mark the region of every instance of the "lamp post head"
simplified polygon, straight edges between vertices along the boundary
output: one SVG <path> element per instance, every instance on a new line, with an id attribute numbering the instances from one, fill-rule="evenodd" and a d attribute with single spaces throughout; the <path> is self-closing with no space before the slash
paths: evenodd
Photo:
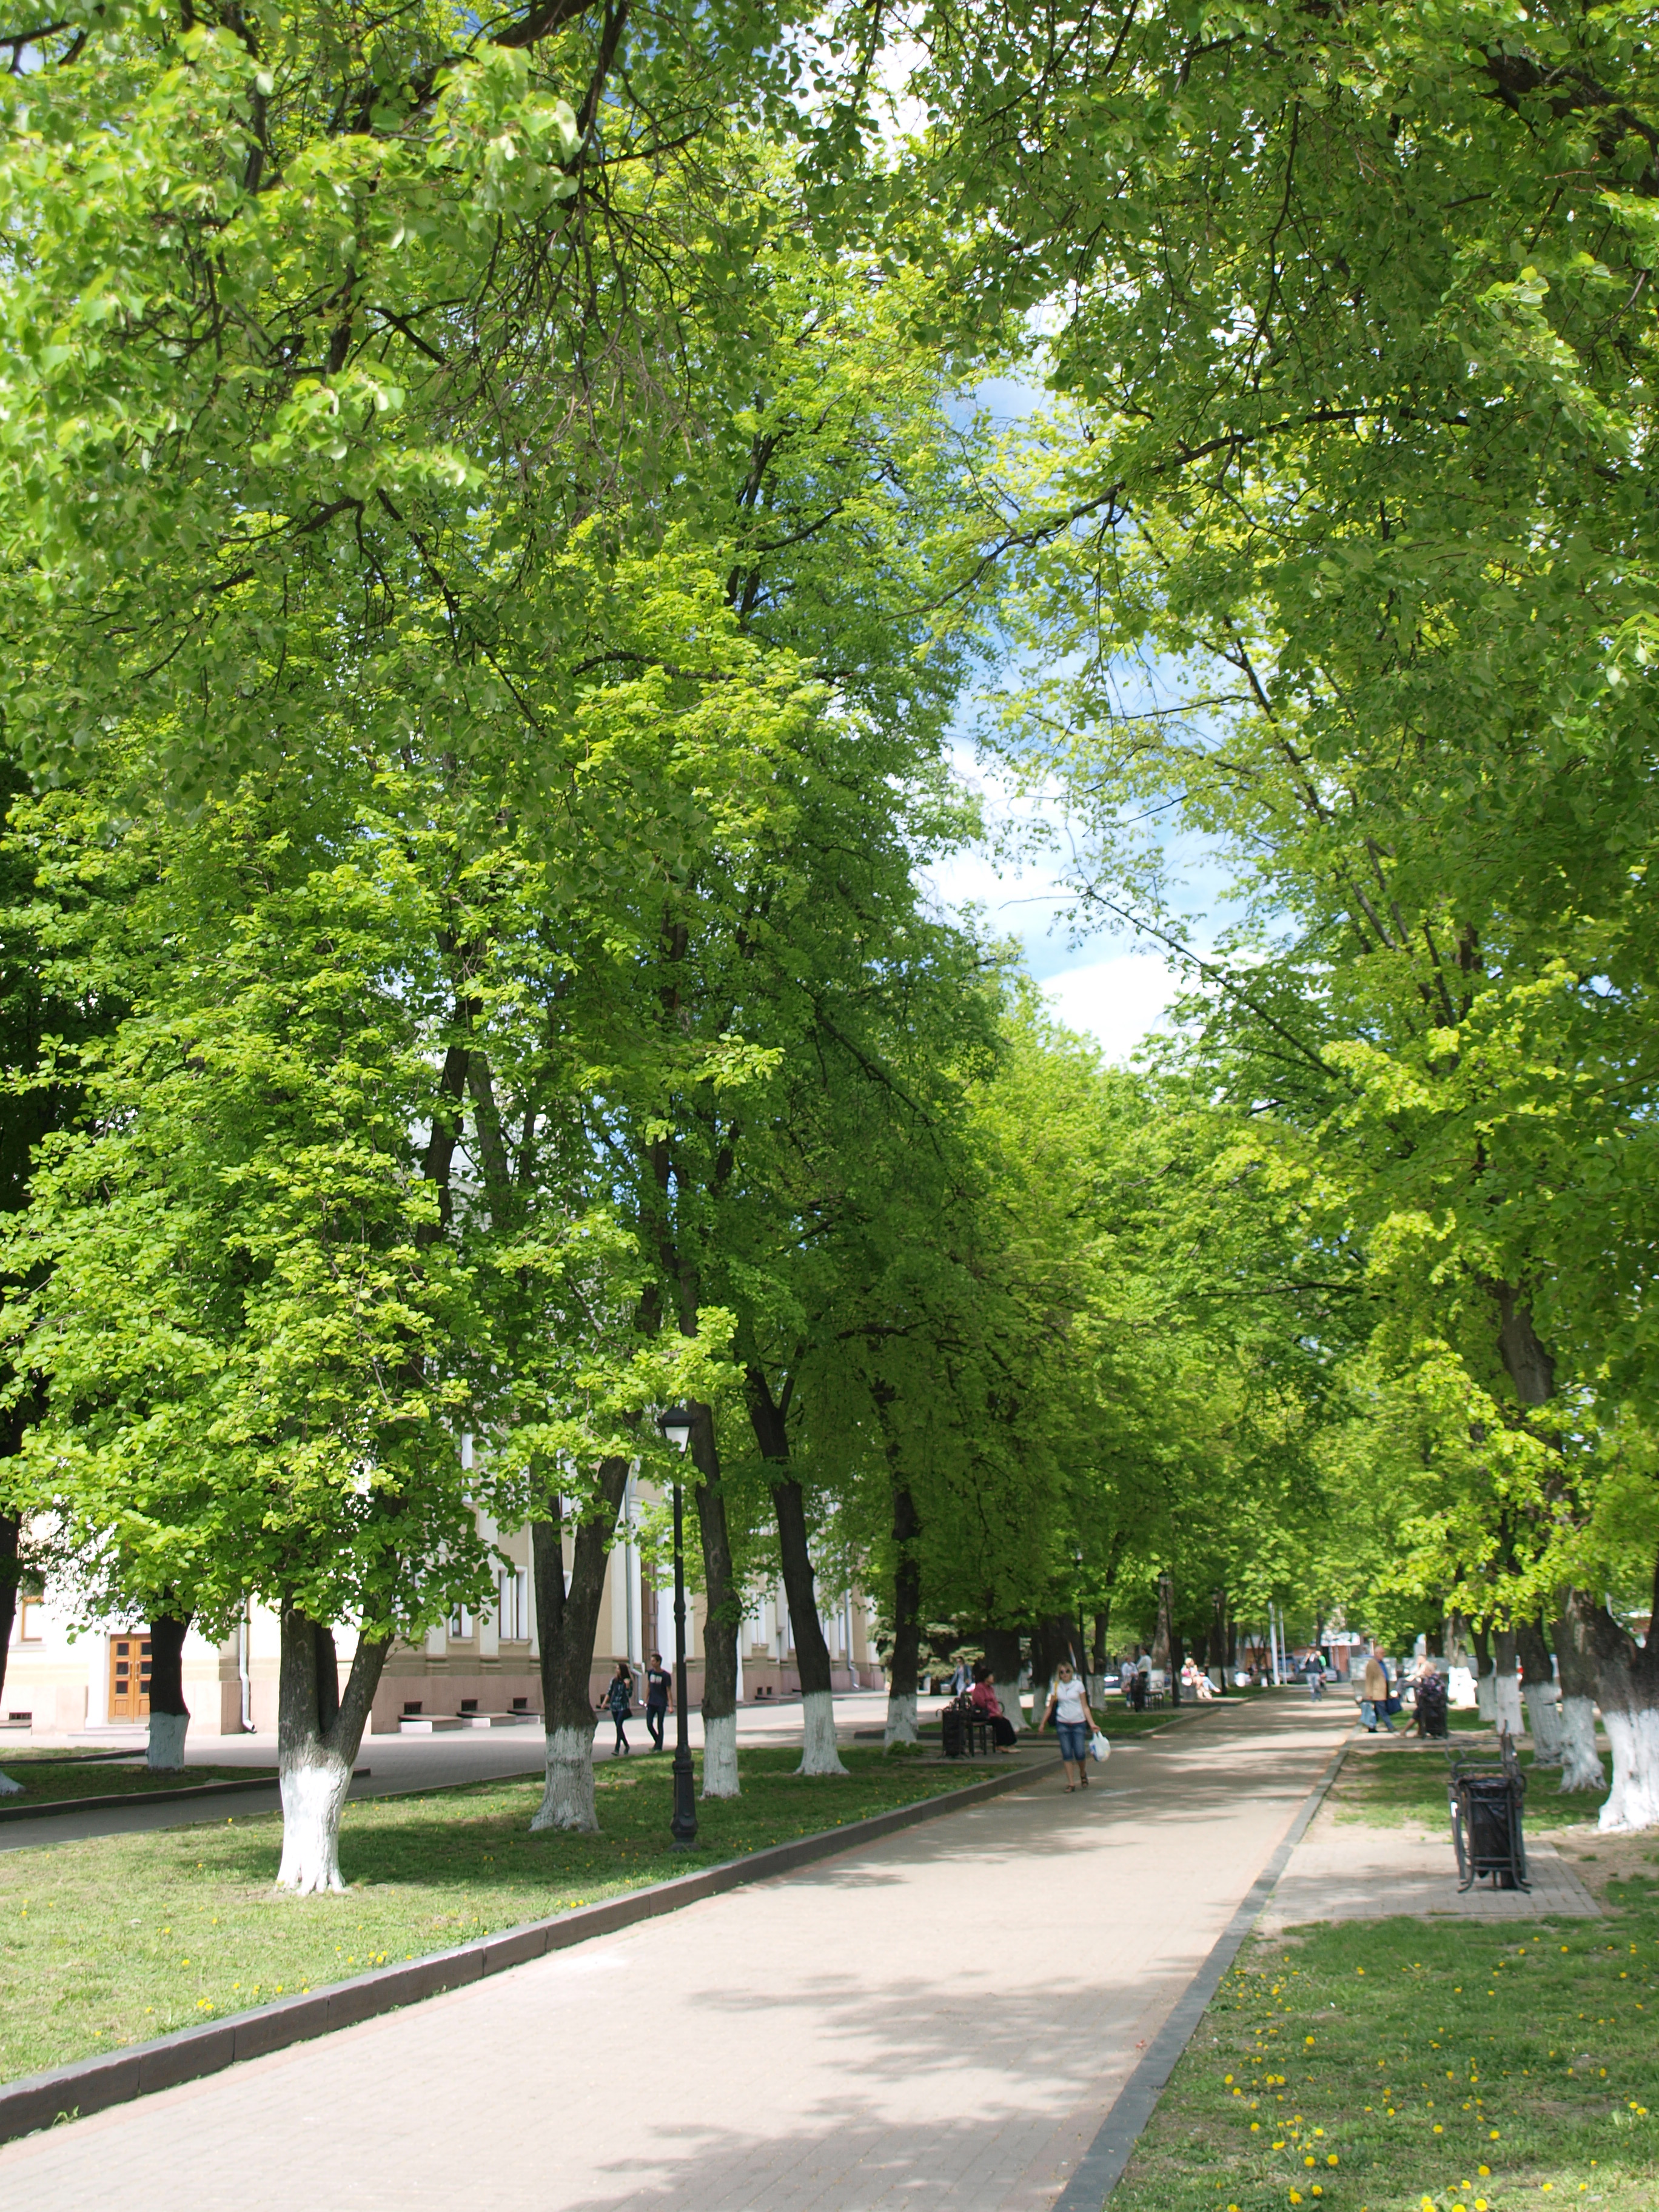
<path id="1" fill-rule="evenodd" d="M 684 1454 L 695 1425 L 695 1413 L 692 1407 L 683 1404 L 668 1407 L 658 1416 L 658 1425 L 668 1443 Z"/>

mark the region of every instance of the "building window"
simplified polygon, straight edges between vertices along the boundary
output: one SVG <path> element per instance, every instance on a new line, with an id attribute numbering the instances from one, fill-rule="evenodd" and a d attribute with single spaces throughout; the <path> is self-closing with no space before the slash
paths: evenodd
<path id="1" fill-rule="evenodd" d="M 456 1606 L 449 1621 L 448 1633 L 453 1639 L 469 1639 L 473 1632 L 473 1620 L 470 1612 L 465 1606 Z"/>
<path id="2" fill-rule="evenodd" d="M 509 1641 L 523 1641 L 528 1638 L 527 1574 L 525 1570 L 501 1570 L 498 1578 L 499 1598 L 498 1604 L 499 1632 L 501 1638 Z"/>
<path id="3" fill-rule="evenodd" d="M 44 1638 L 44 1600 L 40 1596 L 23 1595 L 20 1597 L 18 1616 L 18 1643 L 39 1643 Z"/>

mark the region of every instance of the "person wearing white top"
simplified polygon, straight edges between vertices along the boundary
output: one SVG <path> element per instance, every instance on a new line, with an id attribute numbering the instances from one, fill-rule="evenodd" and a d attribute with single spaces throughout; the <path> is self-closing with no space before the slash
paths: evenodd
<path id="1" fill-rule="evenodd" d="M 1068 1795 L 1080 1786 L 1087 1787 L 1086 1765 L 1088 1738 L 1095 1725 L 1085 1688 L 1069 1662 L 1063 1662 L 1058 1668 L 1055 1683 L 1042 1721 L 1038 1724 L 1038 1735 L 1051 1717 L 1054 1722 L 1066 1772 Z"/>

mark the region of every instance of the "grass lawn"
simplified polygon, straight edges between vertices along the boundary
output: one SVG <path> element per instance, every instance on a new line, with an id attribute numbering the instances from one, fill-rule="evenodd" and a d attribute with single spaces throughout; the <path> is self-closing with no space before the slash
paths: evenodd
<path id="1" fill-rule="evenodd" d="M 1328 1801 L 1337 1821 L 1388 1826 L 1421 1826 L 1449 1831 L 1448 1783 L 1450 1764 L 1447 1747 L 1413 1738 L 1391 1745 L 1381 1737 L 1359 1739 L 1352 1747 Z M 1534 1771 L 1531 1749 L 1522 1749 L 1518 1759 L 1528 1784 L 1523 1814 L 1528 1830 L 1547 1829 L 1595 1819 L 1606 1791 L 1563 1793 L 1558 1771 Z M 1470 1732 L 1462 1732 L 1449 1745 L 1450 1756 L 1498 1763 L 1497 1738 L 1488 1731 L 1483 1741 Z"/>
<path id="2" fill-rule="evenodd" d="M 1601 1899 L 1603 1920 L 1514 1923 L 1400 1919 L 1322 1926 L 1248 1945 L 1181 2061 L 1111 2203 L 1111 2212 L 1515 2212 L 1547 2204 L 1596 2206 L 1602 2212 L 1652 2212 L 1659 2197 L 1659 1838 L 1603 1839 L 1582 1825 L 1600 1799 L 1562 1795 L 1541 1775 L 1528 1803 L 1533 1832 L 1547 1827 Z M 1332 1802 L 1334 1819 L 1382 1825 L 1446 1825 L 1443 1754 L 1366 1743 L 1346 1760 Z"/>
<path id="3" fill-rule="evenodd" d="M 297 1900 L 274 1893 L 281 1826 L 274 1814 L 0 1856 L 0 2079 L 9 2079 L 398 1962 L 982 1779 L 952 1763 L 886 1759 L 878 1750 L 844 1749 L 848 1779 L 798 1778 L 799 1749 L 743 1751 L 741 1800 L 698 1803 L 699 1847 L 677 1852 L 668 1835 L 672 1781 L 666 1754 L 599 1765 L 596 1774 L 600 1836 L 530 1835 L 527 1824 L 542 1795 L 538 1776 L 348 1805 L 341 1843 L 345 1896 Z"/>
<path id="4" fill-rule="evenodd" d="M 143 1764 L 142 1752 L 132 1765 L 45 1752 L 0 1753 L 0 1769 L 21 1785 L 19 1794 L 0 1797 L 0 1808 L 73 1802 L 87 1797 L 155 1794 L 208 1782 L 232 1781 L 255 1784 L 276 1780 L 276 1768 L 193 1765 L 176 1773 L 151 1773 Z"/>

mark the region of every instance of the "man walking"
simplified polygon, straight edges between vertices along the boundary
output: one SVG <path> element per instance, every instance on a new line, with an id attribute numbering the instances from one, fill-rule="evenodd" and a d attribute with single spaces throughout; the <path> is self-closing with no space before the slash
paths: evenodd
<path id="1" fill-rule="evenodd" d="M 1389 1677 L 1378 1649 L 1373 1645 L 1367 1659 L 1362 1685 L 1362 1718 L 1370 1733 L 1376 1733 L 1379 1720 L 1384 1731 L 1391 1735 L 1395 1732 L 1388 1713 L 1389 1690 Z M 1367 1707 L 1370 1717 L 1365 1719 Z"/>
<path id="2" fill-rule="evenodd" d="M 647 1673 L 647 1724 L 654 1748 L 659 1752 L 663 1749 L 665 1717 L 670 1704 L 671 1676 L 663 1667 L 661 1652 L 653 1652 Z"/>

